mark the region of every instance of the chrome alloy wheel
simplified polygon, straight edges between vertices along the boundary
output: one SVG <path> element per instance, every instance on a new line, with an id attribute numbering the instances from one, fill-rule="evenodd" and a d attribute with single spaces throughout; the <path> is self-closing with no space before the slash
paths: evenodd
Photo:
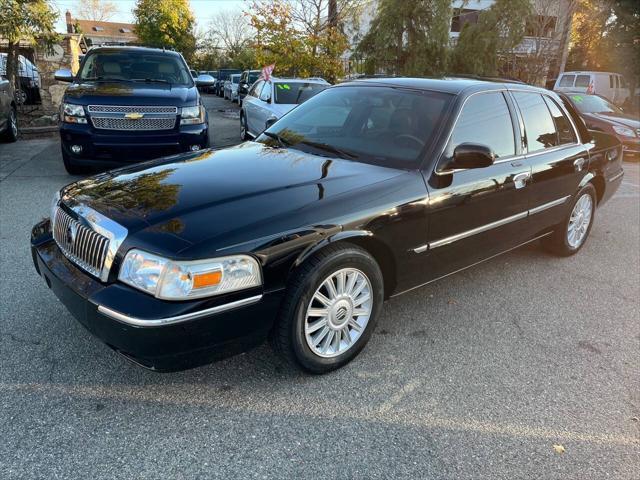
<path id="1" fill-rule="evenodd" d="M 571 248 L 578 248 L 583 242 L 586 236 L 591 221 L 593 209 L 593 200 L 591 194 L 585 193 L 579 198 L 574 207 L 570 217 L 567 232 L 567 242 Z"/>
<path id="2" fill-rule="evenodd" d="M 363 333 L 369 321 L 373 307 L 371 282 L 362 271 L 352 268 L 345 268 L 335 272 L 325 279 L 315 292 L 307 309 L 304 325 L 306 342 L 313 353 L 321 357 L 328 358 L 335 357 L 344 353 L 354 345 Z"/>

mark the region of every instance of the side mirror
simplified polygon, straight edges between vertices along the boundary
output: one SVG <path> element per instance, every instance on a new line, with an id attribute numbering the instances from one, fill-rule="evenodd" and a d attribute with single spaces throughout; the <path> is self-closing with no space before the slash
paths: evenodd
<path id="1" fill-rule="evenodd" d="M 259 99 L 266 103 L 270 103 L 271 99 L 271 96 L 265 96 L 267 97 L 260 96 Z"/>
<path id="2" fill-rule="evenodd" d="M 72 82 L 74 78 L 74 77 L 70 70 L 66 69 L 60 69 L 55 71 L 54 76 L 55 80 L 61 81 L 64 82 Z"/>
<path id="3" fill-rule="evenodd" d="M 244 83 L 240 83 L 238 87 L 238 92 L 242 94 L 246 94 L 248 91 L 248 84 L 243 82 Z"/>
<path id="4" fill-rule="evenodd" d="M 201 75 L 200 75 L 195 79 L 195 83 L 197 87 L 208 87 L 214 85 L 216 81 L 212 76 L 205 74 Z"/>
<path id="5" fill-rule="evenodd" d="M 266 122 L 265 126 L 265 130 L 271 127 L 278 119 L 276 118 L 269 118 Z"/>
<path id="6" fill-rule="evenodd" d="M 488 146 L 480 144 L 464 143 L 459 145 L 455 148 L 452 162 L 446 167 L 451 168 L 461 168 L 465 169 L 482 168 L 493 165 L 496 157 L 494 152 Z"/>

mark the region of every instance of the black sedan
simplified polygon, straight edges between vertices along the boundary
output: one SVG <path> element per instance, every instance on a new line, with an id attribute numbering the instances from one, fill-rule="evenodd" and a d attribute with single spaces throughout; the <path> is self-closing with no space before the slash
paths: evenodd
<path id="1" fill-rule="evenodd" d="M 461 79 L 375 79 L 331 87 L 283 117 L 255 140 L 229 149 L 185 154 L 101 174 L 66 186 L 54 198 L 50 216 L 32 228 L 32 250 L 35 267 L 50 288 L 84 326 L 111 347 L 141 365 L 158 370 L 177 370 L 201 364 L 247 349 L 269 338 L 285 358 L 308 372 L 323 373 L 346 364 L 362 350 L 373 332 L 384 301 L 540 238 L 548 249 L 565 257 L 581 250 L 592 227 L 596 208 L 612 196 L 623 178 L 619 143 L 603 134 L 592 139 L 574 110 L 566 107 L 555 93 L 526 86 Z"/>

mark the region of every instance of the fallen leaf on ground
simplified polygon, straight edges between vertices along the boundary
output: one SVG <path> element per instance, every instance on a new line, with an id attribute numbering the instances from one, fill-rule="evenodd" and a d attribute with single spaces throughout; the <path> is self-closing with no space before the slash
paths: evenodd
<path id="1" fill-rule="evenodd" d="M 565 447 L 559 444 L 554 444 L 553 447 L 554 451 L 559 454 L 561 454 L 565 453 Z"/>

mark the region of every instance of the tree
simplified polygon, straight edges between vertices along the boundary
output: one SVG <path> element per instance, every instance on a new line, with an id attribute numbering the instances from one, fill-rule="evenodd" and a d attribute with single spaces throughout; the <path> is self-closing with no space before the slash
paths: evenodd
<path id="1" fill-rule="evenodd" d="M 612 0 L 580 0 L 576 9 L 571 36 L 571 47 L 568 62 L 569 69 L 597 70 L 610 58 L 606 53 L 609 47 L 605 41 L 606 27 L 611 15 Z"/>
<path id="2" fill-rule="evenodd" d="M 74 16 L 77 18 L 94 21 L 110 21 L 118 12 L 118 8 L 114 2 L 106 0 L 77 0 L 74 7 Z"/>
<path id="3" fill-rule="evenodd" d="M 362 39 L 356 49 L 356 55 L 364 57 L 375 70 L 383 70 L 389 73 L 418 76 L 443 74 L 446 70 L 451 16 L 451 2 L 447 0 L 380 0 L 376 15 L 372 21 L 368 32 Z"/>
<path id="4" fill-rule="evenodd" d="M 58 14 L 50 6 L 46 0 L 0 0 L 0 38 L 6 39 L 8 46 L 6 76 L 12 85 L 16 85 L 16 76 L 19 46 L 21 42 L 26 42 L 32 45 L 40 44 L 45 48 L 50 48 L 58 37 L 54 29 Z"/>
<path id="5" fill-rule="evenodd" d="M 195 52 L 194 17 L 190 9 L 188 0 L 138 0 L 133 12 L 136 20 L 135 32 L 140 42 L 148 46 L 170 48 L 180 52 L 189 61 Z"/>
<path id="6" fill-rule="evenodd" d="M 491 7 L 479 14 L 477 23 L 466 23 L 463 27 L 452 53 L 451 70 L 456 73 L 460 73 L 484 76 L 496 76 L 499 70 L 501 57 L 509 56 L 522 41 L 526 32 L 526 19 L 532 15 L 532 0 L 496 0 Z"/>
<path id="7" fill-rule="evenodd" d="M 222 10 L 215 15 L 210 22 L 209 27 L 209 38 L 219 39 L 228 57 L 232 60 L 240 54 L 247 46 L 253 35 L 251 28 L 246 16 L 242 12 L 238 12 L 227 10 Z"/>
<path id="8" fill-rule="evenodd" d="M 296 11 L 292 3 L 284 0 L 255 0 L 247 14 L 255 33 L 253 44 L 258 65 L 276 64 L 277 75 L 307 76 L 312 75 L 322 76 L 331 82 L 343 75 L 341 56 L 347 48 L 346 38 L 339 28 L 327 24 L 325 27 L 310 31 L 305 23 L 295 20 Z"/>

